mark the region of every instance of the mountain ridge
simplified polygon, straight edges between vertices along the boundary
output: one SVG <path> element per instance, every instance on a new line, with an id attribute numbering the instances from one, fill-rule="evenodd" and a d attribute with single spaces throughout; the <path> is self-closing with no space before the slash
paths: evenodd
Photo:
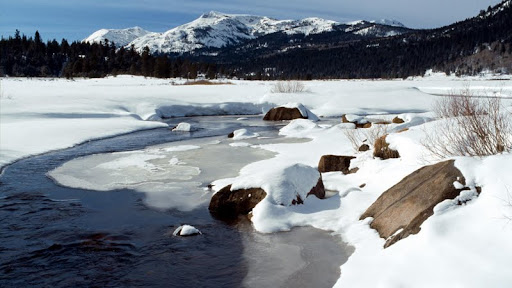
<path id="1" fill-rule="evenodd" d="M 313 17 L 296 20 L 279 20 L 268 17 L 242 14 L 229 14 L 213 11 L 201 15 L 199 18 L 161 33 L 147 31 L 139 27 L 135 27 L 123 29 L 102 29 L 95 32 L 85 39 L 84 42 L 96 43 L 107 40 L 115 42 L 118 47 L 123 46 L 129 48 L 132 44 L 140 53 L 147 45 L 151 53 L 185 53 L 207 48 L 218 48 L 236 45 L 241 43 L 274 33 L 284 33 L 288 35 L 300 34 L 305 36 L 334 31 L 337 26 L 344 25 L 356 27 L 362 23 L 368 23 L 390 27 L 388 33 L 378 34 L 372 30 L 362 31 L 347 28 L 347 33 L 370 35 L 375 34 L 376 38 L 396 35 L 402 33 L 397 29 L 406 28 L 403 24 L 395 20 L 386 19 L 371 21 L 359 20 L 352 23 L 341 23 L 336 21 Z"/>

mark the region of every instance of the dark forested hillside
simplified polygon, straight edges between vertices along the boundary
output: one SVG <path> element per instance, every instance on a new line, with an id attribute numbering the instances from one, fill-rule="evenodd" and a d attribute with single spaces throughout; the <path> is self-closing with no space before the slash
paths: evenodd
<path id="1" fill-rule="evenodd" d="M 239 53 L 232 57 L 235 61 L 226 61 L 225 65 L 246 75 L 256 75 L 256 78 L 295 78 L 300 79 L 323 78 L 391 78 L 423 75 L 427 69 L 432 69 L 460 74 L 474 74 L 486 69 L 497 70 L 510 73 L 512 69 L 511 63 L 512 25 L 512 6 L 509 1 L 504 1 L 498 5 L 484 10 L 476 17 L 434 30 L 420 30 L 393 37 L 365 40 L 348 41 L 334 45 L 318 45 L 292 49 L 280 53 L 272 52 L 253 57 L 250 51 L 244 54 Z M 221 59 L 230 59 L 230 55 L 221 55 Z M 237 59 L 248 59 L 242 62 Z"/>
<path id="2" fill-rule="evenodd" d="M 41 37 L 37 31 L 34 37 L 28 37 L 16 31 L 15 36 L 0 40 L 0 76 L 29 77 L 103 77 L 107 75 L 128 74 L 163 78 L 172 77 L 196 78 L 199 73 L 203 73 L 210 77 L 215 77 L 218 67 L 214 64 L 193 62 L 189 60 L 180 58 L 171 58 L 164 55 L 157 56 L 149 54 L 149 50 L 145 49 L 141 54 L 132 49 L 118 48 L 112 43 L 107 42 L 99 44 L 95 43 L 74 42 L 70 44 L 64 39 L 59 43 L 55 40 L 45 42 L 41 41 Z"/>
<path id="3" fill-rule="evenodd" d="M 506 73 L 512 73 L 512 0 L 507 0 L 495 6 L 482 11 L 478 16 L 447 26 L 430 30 L 414 30 L 365 22 L 351 28 L 364 30 L 372 33 L 347 33 L 347 26 L 339 25 L 334 31 L 313 35 L 277 33 L 269 34 L 234 46 L 196 51 L 190 54 L 151 55 L 148 48 L 139 53 L 134 49 L 118 48 L 112 43 L 106 42 L 93 44 L 80 42 L 69 43 L 65 40 L 43 42 L 38 32 L 31 38 L 16 32 L 14 36 L 0 40 L 0 76 L 51 77 L 102 77 L 106 75 L 127 74 L 160 77 L 173 77 L 196 78 L 198 74 L 204 74 L 207 78 L 224 77 L 235 77 L 249 79 L 319 79 L 342 78 L 402 78 L 410 76 L 422 75 L 429 69 L 462 75 L 473 75 L 484 70 Z"/>

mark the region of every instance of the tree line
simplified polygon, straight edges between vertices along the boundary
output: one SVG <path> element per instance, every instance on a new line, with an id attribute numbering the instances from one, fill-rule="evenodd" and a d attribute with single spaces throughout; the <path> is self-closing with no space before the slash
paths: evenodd
<path id="1" fill-rule="evenodd" d="M 176 57 L 170 57 L 166 55 L 152 55 L 147 47 L 139 53 L 133 46 L 128 49 L 124 47 L 117 48 L 115 44 L 106 40 L 101 43 L 88 43 L 76 41 L 71 43 L 64 39 L 60 43 L 55 40 L 43 42 L 40 34 L 36 31 L 34 37 L 28 37 L 17 30 L 14 35 L 0 41 L 0 76 L 23 77 L 64 77 L 68 78 L 79 77 L 95 78 L 110 75 L 127 74 L 161 78 L 178 77 L 194 79 L 200 74 L 204 74 L 208 78 L 215 78 L 221 71 L 215 63 L 198 62 L 188 58 Z"/>

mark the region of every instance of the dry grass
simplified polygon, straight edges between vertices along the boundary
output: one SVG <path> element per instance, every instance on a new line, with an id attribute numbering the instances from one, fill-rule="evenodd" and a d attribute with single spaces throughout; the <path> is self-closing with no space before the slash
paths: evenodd
<path id="1" fill-rule="evenodd" d="M 390 148 L 389 147 L 389 143 L 387 143 L 386 138 L 387 135 L 384 135 L 376 140 L 374 144 L 374 154 L 373 152 L 374 157 L 378 157 L 382 159 L 398 158 L 400 157 L 399 152 Z"/>
<path id="2" fill-rule="evenodd" d="M 500 97 L 491 96 L 485 97 L 475 97 L 471 92 L 468 86 L 458 93 L 453 93 L 446 97 L 439 98 L 434 107 L 434 111 L 438 117 L 443 118 L 448 120 L 435 127 L 435 131 L 426 131 L 426 137 L 422 144 L 434 155 L 440 158 L 444 158 L 452 156 L 485 156 L 498 154 L 503 152 L 510 151 L 512 144 L 512 129 L 510 113 L 504 109 Z"/>
<path id="3" fill-rule="evenodd" d="M 278 81 L 271 89 L 271 93 L 296 93 L 305 92 L 306 88 L 304 84 L 298 81 Z"/>
<path id="4" fill-rule="evenodd" d="M 348 129 L 344 130 L 344 133 L 351 143 L 351 144 L 356 152 L 359 151 L 359 147 L 363 144 L 366 144 L 370 146 L 374 146 L 377 140 L 383 136 L 388 134 L 388 125 L 373 125 L 366 129 Z"/>
<path id="5" fill-rule="evenodd" d="M 204 80 L 197 80 L 195 81 L 188 81 L 182 84 L 183 85 L 233 85 L 233 83 L 228 81 L 224 82 L 220 81 L 216 81 Z"/>

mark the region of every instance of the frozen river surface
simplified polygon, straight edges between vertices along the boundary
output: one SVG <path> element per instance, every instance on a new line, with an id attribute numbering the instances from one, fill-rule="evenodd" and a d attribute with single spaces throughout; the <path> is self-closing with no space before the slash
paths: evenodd
<path id="1" fill-rule="evenodd" d="M 331 287 L 339 277 L 339 267 L 351 253 L 351 248 L 344 245 L 339 238 L 312 228 L 297 228 L 288 233 L 262 234 L 254 232 L 250 224 L 243 222 L 233 227 L 210 217 L 207 207 L 212 192 L 206 188 L 211 181 L 235 176 L 245 164 L 274 156 L 271 152 L 249 147 L 258 144 L 293 141 L 277 137 L 278 126 L 262 122 L 259 117 L 240 120 L 235 117 L 200 117 L 184 119 L 170 119 L 169 126 L 186 121 L 201 129 L 193 133 L 173 132 L 164 128 L 138 132 L 82 144 L 75 147 L 24 159 L 6 167 L 0 179 L 0 287 L 38 286 L 73 287 L 109 286 L 202 287 Z M 204 233 L 196 237 L 181 238 L 172 236 L 172 231 L 182 224 L 191 224 Z M 261 136 L 235 141 L 226 138 L 227 134 L 242 127 Z"/>

